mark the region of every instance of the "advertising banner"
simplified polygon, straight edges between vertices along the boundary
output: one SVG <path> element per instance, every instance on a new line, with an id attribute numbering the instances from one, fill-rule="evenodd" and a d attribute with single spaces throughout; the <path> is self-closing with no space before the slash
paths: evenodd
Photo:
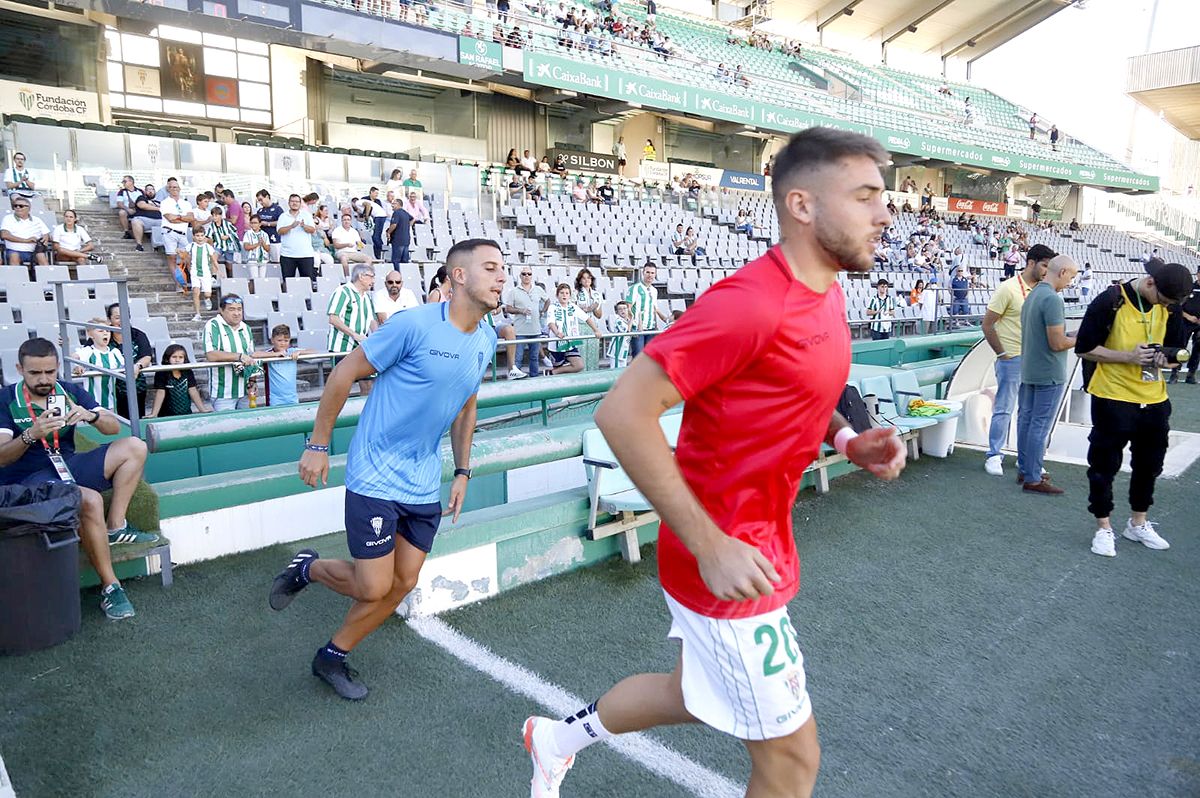
<path id="1" fill-rule="evenodd" d="M 766 179 L 763 175 L 730 170 L 725 169 L 719 183 L 720 187 L 743 190 L 766 191 Z"/>
<path id="2" fill-rule="evenodd" d="M 915 155 L 998 171 L 1057 179 L 1080 184 L 1158 191 L 1159 178 L 1129 171 L 1105 169 L 1030 157 L 955 141 L 823 116 L 799 109 L 757 102 L 748 98 L 678 84 L 547 54 L 525 52 L 524 77 L 527 82 L 636 104 L 653 109 L 694 114 L 708 119 L 740 123 L 753 127 L 787 133 L 818 126 L 849 130 L 873 136 L 891 152 Z"/>
<path id="3" fill-rule="evenodd" d="M 670 181 L 670 166 L 667 162 L 659 161 L 642 161 L 639 166 L 638 176 L 645 182 L 664 184 Z"/>
<path id="4" fill-rule="evenodd" d="M 564 158 L 568 170 L 577 170 L 613 174 L 617 174 L 617 158 L 611 154 L 606 154 L 591 152 L 583 152 L 565 149 L 550 149 L 547 154 L 552 164 L 559 155 Z"/>
<path id="5" fill-rule="evenodd" d="M 7 113 L 21 113 L 35 117 L 48 117 L 60 120 L 72 120 L 82 122 L 100 122 L 98 98 L 94 92 L 86 92 L 14 81 L 0 80 L 0 107 Z"/>
<path id="6" fill-rule="evenodd" d="M 200 45 L 160 39 L 159 44 L 160 50 L 161 80 L 162 98 L 194 102 L 204 102 L 205 85 L 202 64 L 203 50 Z"/>
<path id="7" fill-rule="evenodd" d="M 961 213 L 1002 216 L 1007 215 L 1007 203 L 970 199 L 952 196 L 948 200 L 948 211 L 952 213 Z"/>
<path id="8" fill-rule="evenodd" d="M 497 72 L 503 72 L 503 50 L 501 44 L 459 35 L 458 40 L 458 63 L 484 68 Z"/>
<path id="9" fill-rule="evenodd" d="M 158 68 L 126 64 L 124 68 L 124 83 L 125 93 L 156 97 L 161 97 L 160 74 Z"/>

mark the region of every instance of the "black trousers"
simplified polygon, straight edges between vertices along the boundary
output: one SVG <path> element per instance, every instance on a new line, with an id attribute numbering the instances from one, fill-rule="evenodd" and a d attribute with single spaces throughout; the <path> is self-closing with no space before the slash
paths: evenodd
<path id="1" fill-rule="evenodd" d="M 280 263 L 282 276 L 286 279 L 297 275 L 311 279 L 315 279 L 316 275 L 314 269 L 314 257 L 302 258 L 296 258 L 285 256 L 280 256 Z"/>
<path id="2" fill-rule="evenodd" d="M 1132 512 L 1146 512 L 1152 504 L 1156 479 L 1161 474 L 1168 443 L 1171 408 L 1170 400 L 1146 406 L 1092 396 L 1091 401 L 1092 430 L 1089 436 L 1090 445 L 1088 450 L 1089 510 L 1097 519 L 1111 516 L 1114 506 L 1112 483 L 1121 466 L 1126 445 L 1130 446 L 1132 471 L 1129 490 L 1129 502 Z"/>
<path id="3" fill-rule="evenodd" d="M 127 396 L 124 380 L 118 380 L 116 384 L 116 404 L 117 413 L 124 417 L 128 415 Z M 137 384 L 136 393 L 136 400 L 138 403 L 139 417 L 144 416 L 146 410 L 147 388 Z"/>

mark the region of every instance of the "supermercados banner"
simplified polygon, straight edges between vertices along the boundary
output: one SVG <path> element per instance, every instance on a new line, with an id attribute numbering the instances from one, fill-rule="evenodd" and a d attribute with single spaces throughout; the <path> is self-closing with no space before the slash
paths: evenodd
<path id="1" fill-rule="evenodd" d="M 751 127 L 787 133 L 818 126 L 854 131 L 873 136 L 891 152 L 911 154 L 999 171 L 1056 179 L 1078 184 L 1155 191 L 1159 188 L 1159 178 L 1129 171 L 1085 166 L 1005 152 L 920 134 L 858 123 L 812 113 L 802 109 L 759 102 L 745 97 L 688 86 L 547 54 L 525 51 L 524 77 L 527 82 L 637 104 L 646 108 L 694 114 L 705 118 L 744 124 Z"/>

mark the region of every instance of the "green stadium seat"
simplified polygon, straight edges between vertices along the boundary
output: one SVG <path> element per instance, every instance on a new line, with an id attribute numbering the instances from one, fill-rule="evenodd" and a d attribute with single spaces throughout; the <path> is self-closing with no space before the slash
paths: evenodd
<path id="1" fill-rule="evenodd" d="M 81 129 L 83 125 L 79 122 L 74 120 L 60 120 L 59 125 L 60 127 L 76 129 Z"/>
<path id="2" fill-rule="evenodd" d="M 359 156 L 363 156 L 365 154 L 364 150 L 352 148 L 347 151 L 349 155 Z"/>
<path id="3" fill-rule="evenodd" d="M 58 120 L 48 117 L 37 117 L 32 120 L 36 124 L 48 126 L 58 126 Z"/>
<path id="4" fill-rule="evenodd" d="M 83 129 L 99 131 L 106 131 L 106 126 L 102 124 L 90 122 L 86 122 L 81 124 Z"/>
<path id="5" fill-rule="evenodd" d="M 338 147 L 333 147 L 332 150 L 335 154 L 345 155 L 350 154 L 348 148 Z"/>
<path id="6" fill-rule="evenodd" d="M 376 158 L 380 157 L 380 152 L 373 150 L 366 150 L 362 153 L 368 157 L 372 157 Z"/>

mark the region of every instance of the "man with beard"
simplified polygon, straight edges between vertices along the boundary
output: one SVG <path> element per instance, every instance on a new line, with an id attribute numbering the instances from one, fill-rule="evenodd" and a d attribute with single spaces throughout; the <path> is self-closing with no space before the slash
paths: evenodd
<path id="1" fill-rule="evenodd" d="M 748 796 L 809 796 L 817 775 L 819 748 L 800 652 L 786 606 L 799 587 L 799 561 L 792 529 L 792 508 L 802 473 L 826 442 L 881 479 L 896 479 L 905 464 L 904 447 L 891 429 L 875 429 L 856 435 L 835 409 L 849 374 L 851 348 L 844 296 L 836 278 L 841 270 L 867 274 L 882 230 L 891 221 L 884 204 L 881 168 L 888 156 L 876 141 L 858 134 L 815 127 L 795 135 L 775 158 L 773 193 L 783 242 L 709 290 L 631 363 L 598 408 L 595 421 L 624 469 L 662 517 L 658 543 L 659 572 L 672 620 L 670 633 L 683 647 L 673 673 L 634 675 L 562 722 L 533 716 L 524 723 L 524 741 L 533 761 L 532 797 L 555 796 L 578 751 L 610 736 L 664 725 L 700 722 L 744 741 L 753 761 Z M 688 402 L 674 457 L 659 426 L 660 415 L 682 401 Z"/>
<path id="2" fill-rule="evenodd" d="M 469 239 L 453 245 L 444 264 L 454 289 L 450 301 L 425 305 L 395 315 L 335 367 L 324 389 L 313 431 L 299 464 L 300 477 L 308 486 L 326 485 L 329 468 L 328 452 L 334 424 L 354 382 L 377 375 L 349 448 L 346 471 L 345 526 L 352 562 L 320 559 L 313 549 L 302 549 L 272 584 L 270 607 L 280 611 L 313 580 L 355 600 L 342 626 L 314 657 L 311 671 L 344 699 L 362 700 L 369 691 L 346 666 L 346 654 L 390 617 L 415 585 L 440 523 L 441 437 L 449 429 L 456 468 L 446 511 L 457 522 L 470 478 L 469 458 L 476 418 L 476 393 L 494 354 L 497 336 L 483 318 L 499 307 L 506 276 L 499 244 L 487 239 Z"/>

